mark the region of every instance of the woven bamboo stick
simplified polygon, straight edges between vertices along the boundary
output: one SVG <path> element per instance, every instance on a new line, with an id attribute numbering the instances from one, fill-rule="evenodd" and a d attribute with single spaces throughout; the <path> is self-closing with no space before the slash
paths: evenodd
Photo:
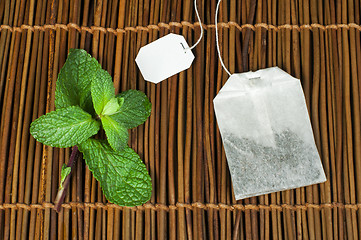
<path id="1" fill-rule="evenodd" d="M 95 211 L 91 209 L 90 212 L 89 234 L 89 239 L 94 239 L 94 237 L 98 237 L 99 239 L 100 234 L 99 229 L 100 225 L 99 225 L 101 218 L 102 210 Z M 95 8 L 94 21 L 94 25 L 96 26 L 100 26 L 101 22 L 101 17 L 103 1 L 94 1 Z M 92 55 L 93 57 L 97 58 L 100 63 L 99 55 L 98 50 L 99 52 L 99 36 L 100 34 L 98 30 L 93 34 Z M 89 177 L 87 184 L 91 186 L 91 197 L 90 201 L 92 202 L 95 201 L 97 192 L 99 193 L 99 191 L 97 187 L 96 181 L 93 176 L 92 178 L 91 176 L 91 181 Z M 88 172 L 88 176 L 90 176 L 90 173 Z M 95 213 L 96 215 L 96 221 L 95 218 Z M 99 200 L 99 196 L 97 199 Z"/>
<path id="2" fill-rule="evenodd" d="M 3 203 L 4 199 L 3 195 L 4 193 L 5 181 L 6 171 L 5 173 L 6 164 L 5 160 L 6 154 L 6 147 L 4 147 L 1 152 L 0 159 L 5 159 L 0 162 L 0 174 L 1 172 L 0 185 L 1 188 L 0 193 L 0 203 Z M 4 97 L 2 100 L 3 104 L 2 105 L 5 110 L 8 103 L 7 102 L 9 85 L 10 81 L 6 81 L 5 89 L 3 90 L 4 85 L 5 81 L 5 75 L 6 71 L 5 70 L 7 66 L 6 61 L 4 61 L 3 64 L 1 74 L 1 89 L 4 93 Z M 4 22 L 9 23 L 7 24 L 12 24 L 12 22 L 13 4 L 10 10 L 10 3 L 6 1 L 5 6 L 8 11 L 5 11 L 4 18 Z M 8 135 L 8 128 L 4 128 L 6 122 L 10 122 L 5 117 L 7 116 L 7 112 L 3 111 L 1 117 L 1 125 L 0 136 Z M 1 47 L 4 48 L 4 44 L 6 46 L 5 52 L 7 52 L 8 52 L 10 38 L 12 34 L 8 34 L 7 30 L 1 35 Z M 0 235 L 4 235 L 4 213 L 2 210 L 0 213 Z M 10 68 L 12 60 L 12 55 L 10 55 L 9 64 Z M 1 138 L 0 142 L 2 143 L 5 139 L 7 144 L 7 138 Z M 6 60 L 7 54 L 5 53 L 4 60 Z M 13 50 L 11 45 L 10 52 L 14 51 Z M 6 45 L 5 44 L 5 40 L 6 38 Z M 0 145 L 4 146 L 4 144 Z"/>
<path id="3" fill-rule="evenodd" d="M 153 189 L 153 193 L 150 202 L 153 203 L 159 201 L 159 179 L 156 174 L 159 174 L 159 133 L 158 135 L 159 127 L 159 116 L 160 112 L 159 107 L 159 88 L 157 88 L 155 84 L 149 83 L 151 100 L 152 104 L 152 114 L 149 121 L 150 125 L 149 130 L 150 139 L 149 140 L 149 145 L 150 159 L 155 159 L 150 163 L 151 176 L 154 180 L 152 184 Z M 156 5 L 154 0 L 153 2 L 152 0 L 150 10 L 150 24 L 158 22 L 159 14 L 159 1 Z M 152 209 L 150 219 L 151 217 L 151 232 L 149 235 L 150 239 L 155 239 L 158 223 L 156 223 L 156 212 Z M 157 39 L 158 31 L 154 30 L 149 33 L 149 41 L 153 41 Z"/>
<path id="4" fill-rule="evenodd" d="M 210 197 L 209 202 L 213 203 L 217 202 L 217 190 L 216 163 L 216 143 L 215 136 L 216 138 L 215 130 L 216 132 L 215 119 L 214 112 L 212 111 L 213 107 L 213 103 L 212 99 L 215 97 L 216 91 L 216 79 L 215 74 L 218 69 L 210 67 L 209 71 L 209 90 L 210 94 L 209 105 L 209 109 L 210 137 L 211 158 L 207 160 L 210 162 L 208 163 L 210 178 Z M 218 210 L 210 211 L 209 218 L 212 223 L 214 232 L 214 239 L 219 239 Z M 215 49 L 215 29 L 209 29 L 210 49 Z M 215 51 L 210 51 L 210 55 L 208 55 L 210 58 L 209 65 L 213 66 L 217 65 L 218 61 L 217 56 Z M 215 13 L 216 1 L 212 0 L 211 6 L 211 14 L 210 18 L 212 23 L 214 21 L 212 17 Z M 208 132 L 205 128 L 205 133 L 207 136 Z M 207 108 L 205 105 L 205 111 Z M 211 179 L 213 174 L 213 180 Z M 204 119 L 207 121 L 207 118 Z"/>
<path id="5" fill-rule="evenodd" d="M 338 170 L 336 174 L 337 186 L 337 201 L 344 201 L 343 193 L 342 188 L 342 133 L 343 129 L 342 126 L 343 122 L 342 113 L 342 108 L 343 108 L 341 100 L 342 96 L 342 92 L 341 75 L 342 73 L 340 65 L 341 61 L 337 61 L 337 59 L 341 59 L 339 43 L 340 39 L 340 31 L 335 29 L 332 33 L 332 39 L 335 39 L 332 46 L 333 52 L 334 63 L 335 91 L 335 101 L 336 99 L 335 113 L 334 114 L 336 119 L 335 138 L 336 148 L 335 152 L 336 156 L 336 167 Z M 338 215 L 338 230 L 339 234 L 337 237 L 344 237 L 344 211 L 339 210 L 337 213 Z M 331 21 L 336 23 L 336 9 L 334 4 L 331 0 L 330 4 L 331 14 Z M 337 19 L 340 17 L 337 11 Z"/>
<path id="6" fill-rule="evenodd" d="M 47 76 L 48 77 L 47 98 L 46 112 L 49 112 L 55 110 L 54 102 L 55 96 L 55 85 L 56 77 L 54 80 L 53 75 L 54 49 L 55 40 L 54 31 L 53 29 L 48 29 L 45 34 L 45 39 L 48 39 L 49 49 Z M 51 180 L 52 174 L 46 174 L 43 178 L 43 173 L 46 166 L 46 173 L 52 173 L 53 156 L 54 149 L 49 147 L 50 148 L 46 148 L 49 152 L 43 152 L 42 173 L 42 177 L 41 181 L 42 185 L 40 190 L 45 192 L 41 194 L 45 196 L 39 201 L 44 201 L 48 202 L 51 201 L 52 192 L 51 190 L 52 182 Z M 50 229 L 51 210 L 53 215 L 55 213 L 54 211 L 49 209 L 50 210 L 45 210 L 44 221 L 43 229 L 41 233 L 44 239 L 49 239 Z M 55 24 L 55 12 L 56 10 L 55 1 L 49 1 L 48 4 L 48 9 L 50 9 L 50 13 L 48 12 L 47 20 L 46 23 L 51 24 Z M 44 43 L 47 44 L 47 42 Z"/>
<path id="7" fill-rule="evenodd" d="M 0 64 L 1 68 L 0 89 L 0 99 L 3 99 L 3 97 L 6 93 L 4 88 L 5 86 L 5 80 L 6 64 L 9 52 L 8 52 L 10 37 L 10 31 L 6 29 L 6 30 L 2 31 L 0 41 Z M 12 24 L 9 20 L 10 10 L 10 2 L 8 1 L 3 1 L 4 5 L 3 24 Z M 3 120 L 1 123 L 1 133 L 3 129 Z"/>
<path id="8" fill-rule="evenodd" d="M 40 79 L 40 88 L 39 107 L 38 111 L 37 116 L 38 117 L 44 114 L 45 110 L 45 104 L 44 104 L 46 96 L 46 78 L 42 77 L 41 67 L 43 62 L 43 50 L 42 46 L 44 39 L 44 34 L 42 31 L 40 35 L 39 45 L 40 47 L 38 53 L 37 62 L 36 79 Z M 40 172 L 40 160 L 42 152 L 42 145 L 36 141 L 35 157 L 33 177 L 32 198 L 31 203 L 38 203 L 39 186 Z M 33 239 L 35 237 L 36 219 L 37 210 L 32 208 L 29 224 L 30 222 L 29 231 L 29 239 Z M 41 20 L 44 24 L 44 22 L 45 2 L 43 2 L 41 9 Z M 23 219 L 23 224 L 26 225 L 28 224 L 26 217 L 25 224 Z M 28 180 L 31 182 L 31 178 Z"/>
<path id="9" fill-rule="evenodd" d="M 184 182 L 185 186 L 184 195 L 185 203 L 191 203 L 191 170 L 192 150 L 191 152 L 192 144 L 192 135 L 194 131 L 193 126 L 193 110 L 192 108 L 194 96 L 193 95 L 193 84 L 192 77 L 193 67 L 191 66 L 187 71 L 187 77 L 186 75 L 187 80 L 186 87 L 187 85 L 186 98 L 187 99 L 186 106 L 186 117 L 185 146 L 184 169 Z M 188 239 L 193 239 L 192 228 L 192 223 L 191 212 L 186 208 L 186 221 L 187 235 Z M 190 28 L 187 28 L 188 32 L 185 34 L 190 37 L 187 38 L 192 40 L 191 36 L 192 32 Z"/>
<path id="10" fill-rule="evenodd" d="M 321 68 L 321 73 L 320 78 L 321 76 L 320 93 L 320 127 L 322 151 L 321 156 L 323 160 L 324 167 L 326 174 L 327 179 L 330 179 L 329 147 L 328 144 L 327 123 L 327 118 L 326 95 L 326 66 L 322 65 Z M 326 222 L 325 227 L 323 234 L 329 238 L 332 238 L 333 234 L 332 227 L 332 216 L 330 210 L 322 211 L 323 219 Z M 321 185 L 321 201 L 327 203 L 331 203 L 331 196 L 330 181 L 325 182 L 327 183 Z M 326 46 L 325 45 L 325 35 L 323 30 L 320 30 L 320 42 L 321 46 Z M 326 62 L 325 48 L 321 47 L 321 62 Z"/>
<path id="11" fill-rule="evenodd" d="M 326 89 L 327 87 L 327 103 L 329 126 L 330 126 L 329 130 L 330 146 L 330 152 L 331 170 L 332 182 L 332 198 L 336 201 L 338 200 L 337 189 L 336 169 L 335 140 L 335 134 L 336 130 L 334 129 L 336 120 L 335 117 L 335 103 L 334 101 L 335 97 L 335 93 L 334 86 L 335 86 L 333 73 L 335 70 L 332 64 L 333 60 L 332 49 L 330 46 L 332 46 L 332 30 L 327 30 L 328 36 L 327 34 L 328 41 L 326 41 L 326 49 L 329 49 L 328 53 L 326 50 L 326 56 L 329 62 L 328 67 L 327 73 L 328 79 Z M 333 237 L 336 238 L 338 237 L 338 222 L 337 213 L 335 209 L 332 214 L 333 214 L 332 224 L 334 225 Z M 327 11 L 326 14 L 327 21 L 331 21 L 330 11 Z M 331 7 L 326 5 L 326 9 Z"/>
<path id="12" fill-rule="evenodd" d="M 222 176 L 221 185 L 221 194 L 220 201 L 226 204 L 229 200 L 227 192 L 228 188 L 227 169 L 227 164 L 223 147 L 222 146 L 221 165 L 221 172 Z M 223 28 L 219 35 L 222 40 L 220 44 L 222 47 L 222 58 L 223 56 L 225 66 L 229 68 L 229 48 L 228 50 L 229 42 L 229 38 L 228 29 Z M 227 230 L 230 230 L 230 213 L 227 209 L 220 212 L 221 222 L 221 227 L 223 223 L 221 234 L 221 239 L 231 239 L 231 233 Z M 220 9 L 221 13 L 219 19 L 225 22 L 228 20 L 227 2 L 223 1 Z M 223 71 L 222 78 L 222 84 L 223 86 L 228 78 L 227 74 Z"/>
<path id="13" fill-rule="evenodd" d="M 51 178 L 45 172 L 51 172 L 52 160 L 53 149 L 49 146 L 43 145 L 42 160 L 41 160 L 39 189 L 38 198 L 39 202 L 50 201 L 50 194 L 48 186 L 50 186 L 49 181 L 47 181 L 47 178 Z M 51 111 L 51 104 L 50 106 L 51 98 L 51 91 L 52 93 L 51 84 L 47 80 L 48 78 L 49 48 L 49 31 L 44 32 L 44 45 L 42 61 L 41 72 L 41 78 L 47 81 L 47 87 L 45 87 L 46 94 L 44 104 L 45 104 L 44 109 L 46 113 Z M 44 211 L 38 209 L 36 213 L 35 236 L 35 240 L 41 237 L 45 237 L 44 233 L 47 234 L 47 227 L 44 232 L 44 228 L 46 226 L 48 226 L 43 224 L 45 220 L 48 223 L 49 219 L 49 212 L 47 209 L 45 212 L 45 219 L 44 218 Z M 50 14 L 48 12 L 47 14 L 45 23 L 49 23 Z M 48 2 L 47 7 L 50 7 Z"/>
<path id="14" fill-rule="evenodd" d="M 184 134 L 185 130 L 185 116 L 184 118 L 185 112 L 185 90 L 186 84 L 185 77 L 185 73 L 181 73 L 179 77 L 178 98 L 178 107 L 177 138 L 178 145 L 177 146 L 177 160 L 178 177 L 177 182 L 178 188 L 177 197 L 178 195 L 177 202 L 185 202 L 185 195 L 184 190 L 185 192 L 184 165 L 185 156 L 184 150 L 185 138 Z M 179 239 L 186 239 L 186 229 L 185 212 L 185 208 L 179 208 L 178 213 L 178 230 L 177 228 Z M 183 31 L 183 36 L 186 37 L 186 32 Z"/>
<path id="15" fill-rule="evenodd" d="M 360 106 L 359 85 L 359 81 L 357 61 L 356 33 L 354 29 L 349 29 L 350 49 L 350 63 L 351 73 L 350 88 L 351 86 L 350 95 L 352 96 L 350 100 L 353 111 L 352 116 L 350 120 L 353 121 L 352 130 L 353 139 L 352 139 L 354 146 L 359 146 L 361 143 L 361 131 L 359 123 L 360 121 Z M 360 201 L 361 197 L 361 186 L 360 184 L 361 180 L 361 175 L 357 173 L 355 177 L 356 185 L 354 190 L 356 196 L 353 196 L 352 202 Z M 353 156 L 355 168 L 356 173 L 361 171 L 361 149 L 355 148 L 353 151 Z M 354 6 L 352 1 L 348 5 L 348 13 L 351 15 L 348 20 L 354 22 L 355 22 L 354 13 Z M 359 211 L 358 214 L 358 224 L 355 218 L 353 226 L 356 229 L 355 234 L 359 234 L 357 229 L 360 229 L 361 223 L 361 216 Z M 350 179 L 354 176 L 350 174 Z"/>
<path id="16" fill-rule="evenodd" d="M 136 89 L 138 85 L 135 62 L 135 60 L 137 49 L 139 49 L 140 43 L 138 39 L 138 33 L 132 31 L 131 36 L 132 42 L 137 43 L 132 45 L 130 48 L 130 56 L 129 60 L 130 60 L 129 66 L 130 78 L 129 87 L 132 89 Z M 135 213 L 131 212 L 132 221 L 131 222 L 131 230 L 132 228 L 131 236 L 134 240 L 134 238 L 138 238 L 138 234 L 137 230 L 138 230 L 142 231 L 142 227 L 140 227 L 139 221 L 141 220 L 142 216 L 140 211 L 139 210 Z M 139 128 L 135 128 L 137 129 L 132 129 L 130 132 L 130 140 L 131 144 L 130 145 L 135 151 L 139 153 L 139 146 L 137 138 L 139 130 Z M 138 15 L 138 8 L 135 7 L 133 11 L 134 11 L 134 15 L 133 22 L 132 24 L 136 25 L 137 24 L 136 19 Z M 136 5 L 137 7 L 137 3 L 135 3 Z"/>
<path id="17" fill-rule="evenodd" d="M 64 160 L 63 157 L 63 149 L 55 149 L 54 154 L 54 159 L 53 170 L 54 177 L 58 177 L 58 181 L 52 181 L 52 193 L 51 200 L 55 199 L 56 192 L 58 188 L 60 181 L 60 174 L 62 165 Z M 52 79 L 57 79 L 58 71 L 59 67 L 60 51 L 60 44 L 61 30 L 56 28 L 54 48 L 54 63 Z M 57 216 L 53 210 L 51 217 L 50 235 L 50 239 L 54 239 L 64 236 L 58 233 L 64 233 L 59 229 L 63 229 L 62 221 L 58 221 L 59 232 L 57 229 L 57 218 L 62 219 L 63 212 Z M 57 4 L 57 22 L 61 22 L 62 13 L 63 9 L 63 2 L 59 1 Z M 54 102 L 55 98 L 55 94 L 53 91 L 52 96 L 53 97 L 52 102 Z M 56 88 L 51 89 L 54 91 Z"/>
<path id="18" fill-rule="evenodd" d="M 120 74 L 121 68 L 122 54 L 123 46 L 122 48 L 123 40 L 123 33 L 121 32 L 122 33 L 117 33 L 117 40 L 116 45 L 117 53 L 115 57 L 114 74 L 114 79 L 115 90 L 117 94 L 120 90 Z M 118 28 L 124 28 L 124 13 L 126 4 L 123 0 L 119 2 L 118 22 Z M 117 212 L 116 215 L 118 214 Z"/>
<path id="19" fill-rule="evenodd" d="M 61 211 L 58 215 L 58 238 L 64 238 L 68 236 L 68 231 L 67 221 L 68 211 L 67 209 L 65 210 L 61 210 Z M 68 16 L 69 2 L 67 1 L 59 1 L 58 8 L 58 22 L 64 23 L 68 21 Z M 67 49 L 66 44 L 66 32 L 64 29 L 60 29 L 60 33 L 58 30 L 57 33 L 57 37 L 56 41 L 55 48 L 59 47 L 59 49 Z M 60 51 L 59 54 L 59 59 L 58 68 L 56 71 L 54 68 L 54 73 L 62 67 L 65 61 L 65 59 L 67 51 Z M 65 153 L 64 149 L 59 149 L 59 163 L 58 165 L 60 170 L 65 161 Z M 55 59 L 54 65 L 56 65 L 56 61 Z M 60 182 L 60 178 L 59 177 L 58 182 L 59 183 Z M 59 37 L 59 43 L 58 41 L 57 43 L 58 39 Z"/>
<path id="20" fill-rule="evenodd" d="M 208 203 L 215 203 L 215 176 L 213 162 L 214 158 L 212 157 L 210 128 L 213 127 L 210 121 L 211 113 L 210 109 L 213 95 L 210 89 L 210 85 L 214 82 L 211 79 L 212 73 L 214 69 L 212 68 L 210 55 L 211 53 L 211 48 L 212 44 L 211 43 L 212 37 L 207 38 L 206 53 L 206 61 L 205 66 L 206 64 L 205 81 L 205 94 L 204 99 L 205 97 L 204 108 L 204 123 L 205 129 L 204 127 L 205 141 L 204 140 L 205 157 L 206 161 L 205 162 L 208 172 L 208 176 L 205 177 L 209 179 L 209 192 Z M 208 212 L 209 235 L 209 239 L 215 239 L 214 232 L 214 214 L 213 210 Z"/>
<path id="21" fill-rule="evenodd" d="M 355 148 L 359 144 L 360 90 L 360 58 L 359 3 L 324 1 L 322 5 L 316 1 L 289 2 L 285 1 L 258 1 L 255 13 L 257 26 L 245 26 L 252 1 L 234 2 L 223 2 L 219 21 L 231 23 L 219 25 L 221 51 L 227 67 L 233 72 L 243 72 L 241 44 L 249 31 L 248 63 L 251 70 L 278 65 L 301 80 L 311 115 L 317 143 L 328 181 L 321 185 L 272 194 L 237 202 L 251 207 L 229 207 L 235 203 L 224 152 L 214 116 L 212 100 L 227 79 L 216 57 L 213 18 L 216 1 L 199 1 L 202 18 L 207 27 L 202 44 L 195 49 L 196 61 L 193 67 L 159 85 L 144 82 L 135 65 L 134 59 L 140 47 L 171 31 L 182 34 L 191 46 L 199 35 L 199 26 L 183 22 L 195 22 L 192 1 L 134 0 L 129 2 L 113 1 L 57 1 L 56 21 L 49 27 L 41 27 L 50 20 L 49 8 L 51 1 L 41 1 L 34 7 L 34 1 L 3 1 L 5 9 L 0 11 L 1 23 L 10 27 L 1 28 L 0 45 L 1 87 L 0 103 L 11 111 L 2 110 L 1 125 L 1 144 L 7 161 L 1 161 L 3 174 L 12 178 L 4 179 L 0 197 L 11 205 L 0 203 L 1 215 L 0 238 L 9 239 L 66 238 L 93 239 L 98 238 L 123 239 L 188 238 L 230 239 L 237 228 L 239 239 L 293 239 L 346 238 L 353 239 L 359 236 L 360 218 L 358 203 L 360 196 L 360 151 Z M 68 205 L 56 216 L 50 208 L 34 207 L 51 202 L 58 187 L 60 168 L 69 156 L 69 150 L 54 149 L 52 153 L 34 140 L 27 130 L 31 121 L 50 110 L 54 101 L 54 88 L 50 86 L 47 94 L 49 59 L 54 58 L 51 76 L 55 79 L 66 58 L 67 48 L 75 46 L 88 49 L 91 43 L 93 54 L 113 76 L 117 92 L 132 88 L 146 92 L 153 104 L 152 115 L 145 125 L 130 132 L 130 144 L 144 160 L 153 180 L 154 192 L 149 207 L 130 209 L 113 208 L 107 205 L 98 184 L 82 162 L 78 162 L 70 193 L 65 202 L 92 203 L 81 207 L 75 204 Z M 46 166 L 40 161 L 43 154 L 48 157 Z M 92 6 L 99 11 L 92 16 Z M 36 26 L 13 28 L 24 24 Z M 49 35 L 54 32 L 53 46 Z M 94 25 L 105 28 L 86 28 Z M 70 22 L 77 24 L 66 26 Z"/>
<path id="22" fill-rule="evenodd" d="M 218 129 L 218 127 L 216 127 L 217 129 L 216 134 L 217 158 L 216 156 L 217 162 L 216 161 L 217 169 L 217 176 L 219 176 L 217 179 L 217 197 L 218 201 L 223 203 L 224 202 L 224 198 L 221 194 L 222 186 L 222 154 L 224 154 L 224 152 L 221 146 L 221 140 L 220 133 Z M 216 91 L 217 93 L 221 89 L 222 83 L 222 67 L 219 61 L 218 62 Z M 219 212 L 220 222 L 220 230 L 219 235 L 221 239 L 224 239 L 224 235 L 225 233 L 223 229 L 224 229 L 224 218 L 225 214 L 223 209 L 222 208 Z M 219 39 L 219 43 L 221 54 L 223 51 L 223 39 L 220 37 Z M 219 36 L 221 36 L 222 36 L 222 29 L 219 29 Z"/>
<path id="23" fill-rule="evenodd" d="M 147 124 L 149 124 L 148 120 L 145 125 L 142 125 L 138 132 L 138 137 L 137 135 L 138 143 L 138 154 L 140 155 L 141 159 L 144 159 L 144 162 L 147 167 L 147 168 L 149 172 L 150 167 L 149 158 L 146 157 L 146 153 L 148 150 L 148 140 L 149 140 L 147 136 L 148 134 Z M 135 232 L 136 232 L 136 238 L 139 239 L 144 239 L 144 237 L 147 233 L 145 228 L 143 225 L 143 220 L 146 216 L 140 209 L 137 213 L 137 224 Z M 141 47 L 145 45 L 147 40 L 148 35 L 147 32 L 142 32 L 138 33 L 138 35 L 139 40 L 138 41 L 137 49 L 137 53 Z M 138 87 L 140 91 L 146 92 L 146 84 L 141 74 L 138 74 Z M 148 224 L 150 224 L 150 212 L 148 212 Z M 142 15 L 141 12 L 140 15 Z M 141 21 L 141 19 L 138 20 Z M 147 224 L 147 222 L 144 223 Z M 147 232 L 150 233 L 150 231 Z"/>
<path id="24" fill-rule="evenodd" d="M 176 201 L 175 176 L 176 171 L 175 166 L 176 151 L 177 147 L 175 147 L 176 143 L 176 125 L 177 123 L 175 118 L 177 110 L 177 103 L 178 81 L 178 76 L 173 76 L 168 80 L 170 81 L 169 92 L 169 122 L 168 149 L 169 147 L 168 156 L 168 168 L 170 169 L 168 172 L 168 200 L 169 204 L 175 204 L 177 200 Z M 177 231 L 176 222 L 177 224 L 176 215 L 176 210 L 172 209 L 169 213 L 169 239 L 177 239 Z M 175 10 L 179 7 L 178 1 L 174 1 L 171 7 L 171 21 L 178 22 L 180 21 L 180 11 Z M 170 31 L 180 35 L 180 30 L 178 27 L 174 27 Z"/>

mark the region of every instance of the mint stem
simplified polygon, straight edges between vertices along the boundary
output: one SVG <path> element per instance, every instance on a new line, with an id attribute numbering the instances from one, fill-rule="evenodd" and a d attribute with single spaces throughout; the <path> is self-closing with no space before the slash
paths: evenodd
<path id="1" fill-rule="evenodd" d="M 65 179 L 63 184 L 63 188 L 59 190 L 55 199 L 54 204 L 54 208 L 58 213 L 65 198 L 67 191 L 66 191 L 70 183 L 70 179 L 72 170 L 73 170 L 74 164 L 77 158 L 79 151 L 77 146 L 75 145 L 72 150 L 72 152 L 69 160 L 67 166 L 71 168 L 71 172 L 69 173 Z"/>

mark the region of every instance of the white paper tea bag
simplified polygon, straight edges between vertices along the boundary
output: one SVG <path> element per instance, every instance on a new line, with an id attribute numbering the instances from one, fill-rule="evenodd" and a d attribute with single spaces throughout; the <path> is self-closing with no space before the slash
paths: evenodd
<path id="1" fill-rule="evenodd" d="M 221 134 L 230 171 L 236 200 L 265 194 L 324 182 L 326 179 L 315 143 L 303 92 L 299 81 L 277 67 L 257 71 L 232 75 L 214 99 L 214 107 L 218 124 Z"/>

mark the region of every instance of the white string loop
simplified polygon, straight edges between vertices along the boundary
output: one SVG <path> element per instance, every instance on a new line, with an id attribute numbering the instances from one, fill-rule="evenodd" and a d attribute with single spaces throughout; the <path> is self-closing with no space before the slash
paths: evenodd
<path id="1" fill-rule="evenodd" d="M 228 75 L 231 76 L 231 74 L 228 70 L 224 64 L 224 63 L 221 56 L 219 44 L 218 35 L 218 29 L 217 25 L 218 21 L 218 16 L 219 6 L 222 0 L 219 0 L 216 7 L 215 16 L 215 20 L 216 36 L 216 43 L 218 55 L 218 57 L 222 66 Z"/>
<path id="2" fill-rule="evenodd" d="M 194 6 L 197 18 L 200 25 L 201 33 L 199 38 L 196 43 L 192 46 L 188 48 L 185 49 L 187 50 L 191 50 L 197 46 L 200 42 L 203 36 L 203 28 L 201 20 L 199 14 L 197 7 L 197 3 L 196 0 L 194 0 Z"/>

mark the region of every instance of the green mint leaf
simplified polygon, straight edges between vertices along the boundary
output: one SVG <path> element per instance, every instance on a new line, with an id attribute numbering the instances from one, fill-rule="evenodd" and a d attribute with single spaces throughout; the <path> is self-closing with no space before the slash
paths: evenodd
<path id="1" fill-rule="evenodd" d="M 112 79 L 108 72 L 102 69 L 97 72 L 97 73 L 96 77 L 92 80 L 91 87 L 91 94 L 94 107 L 95 111 L 98 115 L 101 115 L 105 106 L 111 99 L 115 97 L 115 89 L 113 85 Z"/>
<path id="2" fill-rule="evenodd" d="M 112 98 L 104 107 L 102 112 L 101 115 L 111 115 L 118 111 L 120 108 L 119 102 L 117 98 Z"/>
<path id="3" fill-rule="evenodd" d="M 118 99 L 123 98 L 124 102 L 117 113 L 110 116 L 114 119 L 128 129 L 136 127 L 139 125 L 144 123 L 150 115 L 151 111 L 151 104 L 148 98 L 143 92 L 135 90 L 130 90 L 123 92 L 117 96 Z"/>
<path id="4" fill-rule="evenodd" d="M 73 146 L 78 144 L 84 141 L 90 137 L 96 134 L 100 128 L 100 123 L 93 119 L 91 115 L 83 110 L 78 106 L 71 106 L 64 108 L 58 109 L 40 117 L 30 124 L 30 132 L 36 140 L 46 145 L 54 147 L 59 147 L 64 148 Z"/>
<path id="5" fill-rule="evenodd" d="M 78 105 L 87 112 L 92 113 L 94 112 L 91 97 L 91 93 L 90 91 L 92 79 L 93 79 L 101 68 L 101 66 L 96 59 L 91 57 L 85 50 L 79 49 L 70 49 L 67 59 L 64 65 L 60 71 L 56 84 L 55 99 L 55 105 L 57 109 L 72 106 Z"/>
<path id="6" fill-rule="evenodd" d="M 67 165 L 65 164 L 63 164 L 61 172 L 60 190 L 63 189 L 63 184 L 65 180 L 65 179 L 71 172 L 71 167 L 67 167 Z"/>
<path id="7" fill-rule="evenodd" d="M 145 203 L 151 198 L 152 188 L 151 179 L 144 164 L 136 153 L 131 148 L 127 147 L 121 152 L 115 152 L 105 141 L 93 139 L 89 139 L 78 146 L 80 151 L 82 152 L 87 165 L 92 172 L 95 178 L 99 181 L 105 195 L 110 202 L 123 206 L 137 206 Z"/>
<path id="8" fill-rule="evenodd" d="M 128 138 L 128 130 L 123 126 L 116 121 L 110 116 L 103 116 L 101 119 L 103 128 L 104 128 L 107 138 L 108 141 L 110 145 L 113 149 L 115 151 L 122 151 L 126 146 L 127 148 Z"/>

